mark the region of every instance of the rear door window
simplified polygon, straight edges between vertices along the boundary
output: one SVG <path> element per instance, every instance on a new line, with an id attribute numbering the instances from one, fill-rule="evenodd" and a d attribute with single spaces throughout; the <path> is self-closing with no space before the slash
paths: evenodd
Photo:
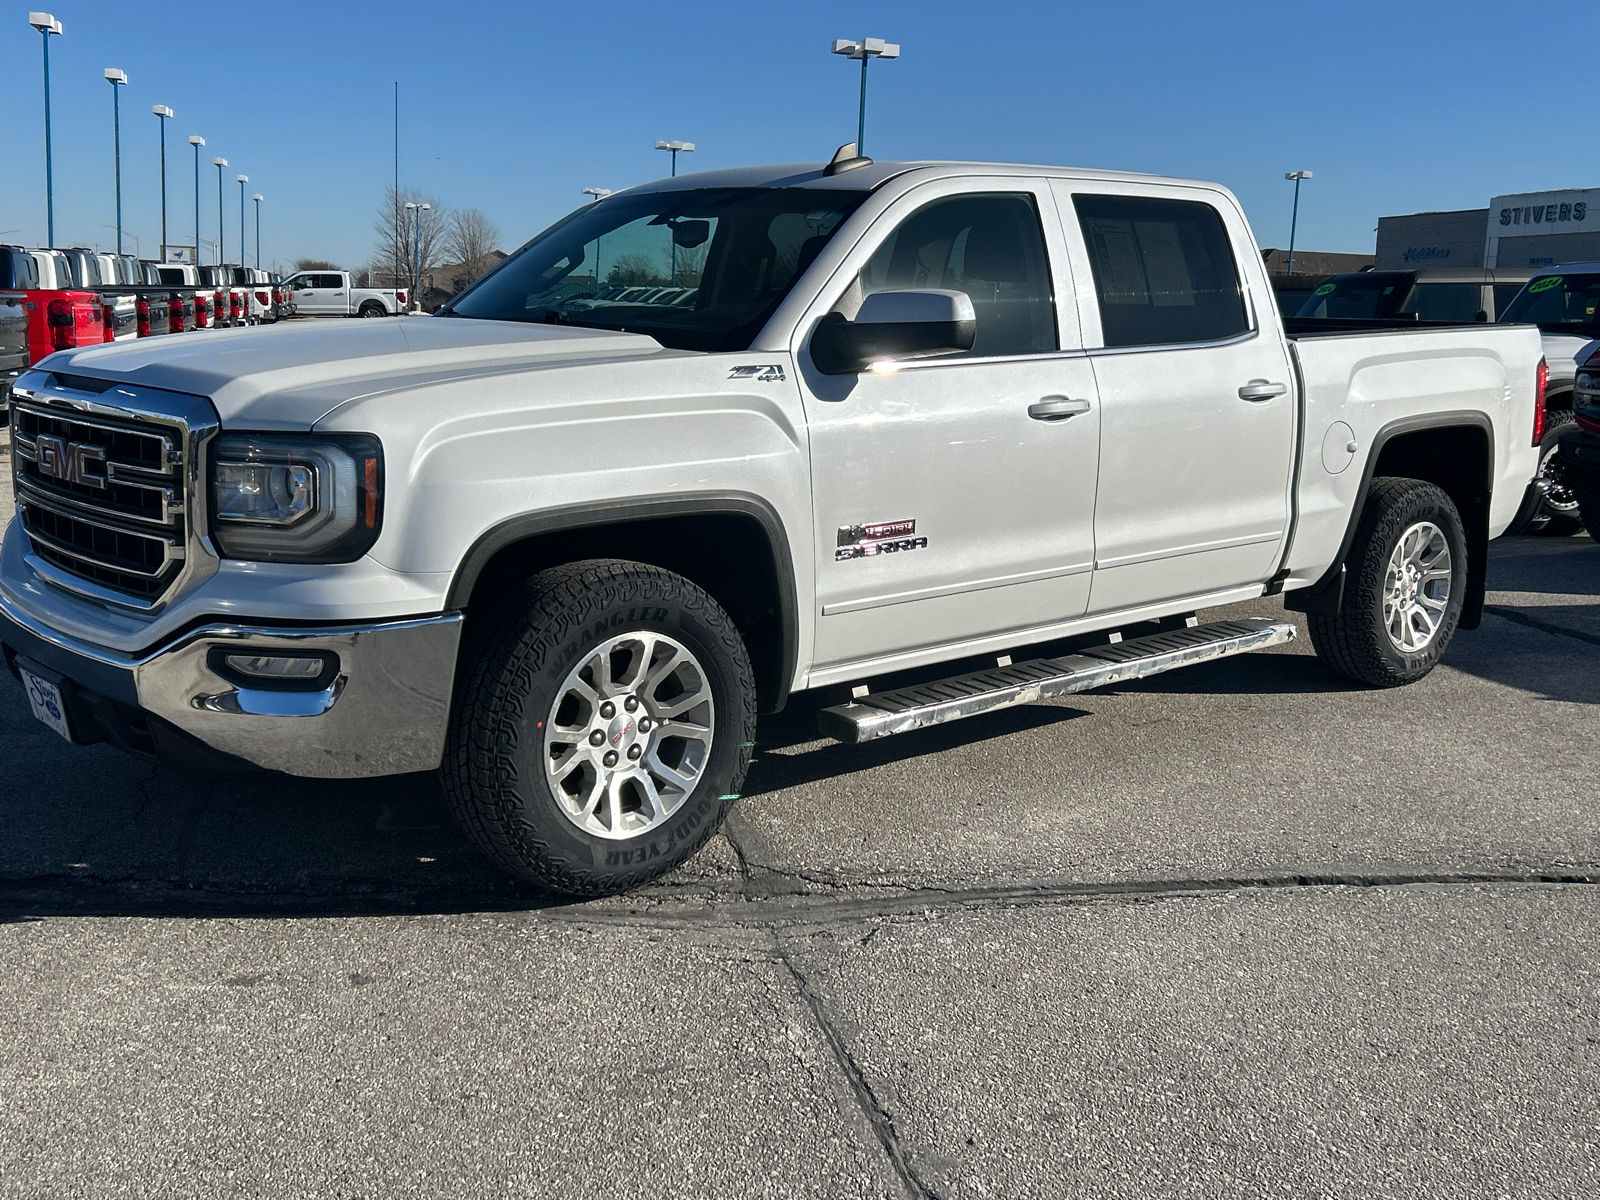
<path id="1" fill-rule="evenodd" d="M 1233 250 L 1220 214 L 1207 203 L 1145 197 L 1078 194 L 1073 198 L 1096 285 L 1104 343 L 1107 347 L 1174 345 L 1225 340 L 1247 332 L 1249 325 Z"/>
<path id="2" fill-rule="evenodd" d="M 1414 285 L 1399 311 L 1414 312 L 1420 321 L 1448 321 L 1471 322 L 1482 309 L 1481 285 L 1477 283 L 1421 283 Z"/>

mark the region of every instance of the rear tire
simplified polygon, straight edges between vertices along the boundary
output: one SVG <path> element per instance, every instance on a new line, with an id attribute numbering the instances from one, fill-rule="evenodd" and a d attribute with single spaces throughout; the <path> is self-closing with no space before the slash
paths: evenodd
<path id="1" fill-rule="evenodd" d="M 521 584 L 473 630 L 463 651 L 441 776 L 450 806 L 472 841 L 499 866 L 551 892 L 591 897 L 629 890 L 674 869 L 694 854 L 720 826 L 745 780 L 756 728 L 756 688 L 748 655 L 732 619 L 699 586 L 657 567 L 618 560 L 591 560 L 547 570 Z"/>
<path id="2" fill-rule="evenodd" d="M 366 318 L 378 318 L 388 315 L 383 305 L 374 301 L 370 301 L 363 304 L 359 310 L 359 316 Z"/>
<path id="3" fill-rule="evenodd" d="M 1574 495 L 1567 481 L 1567 465 L 1560 459 L 1559 442 L 1561 434 L 1576 421 L 1574 415 L 1566 410 L 1548 413 L 1546 432 L 1540 442 L 1537 475 L 1548 485 L 1545 494 L 1535 502 L 1520 527 L 1507 531 L 1545 536 L 1573 536 L 1584 527 Z"/>
<path id="4" fill-rule="evenodd" d="M 1437 486 L 1410 479 L 1382 478 L 1373 481 L 1346 564 L 1347 575 L 1341 612 L 1335 616 L 1309 614 L 1307 623 L 1317 655 L 1338 674 L 1373 687 L 1396 687 L 1415 682 L 1428 674 L 1442 657 L 1459 623 L 1467 584 L 1467 545 L 1462 523 L 1452 500 Z"/>

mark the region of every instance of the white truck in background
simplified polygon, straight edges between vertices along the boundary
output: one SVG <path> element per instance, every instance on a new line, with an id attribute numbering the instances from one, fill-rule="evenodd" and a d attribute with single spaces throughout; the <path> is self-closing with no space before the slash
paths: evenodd
<path id="1" fill-rule="evenodd" d="M 377 317 L 398 315 L 406 310 L 408 292 L 404 289 L 354 288 L 349 272 L 326 270 L 308 270 L 296 273 L 285 280 L 283 286 L 291 291 L 291 300 L 296 316 L 346 316 Z"/>
<path id="2" fill-rule="evenodd" d="M 796 690 L 827 689 L 821 732 L 851 744 L 1286 642 L 1297 626 L 1271 618 L 1200 622 L 1199 611 L 1282 593 L 1329 669 L 1373 687 L 1420 681 L 1483 610 L 1488 543 L 1511 523 L 1535 478 L 1544 370 L 1535 326 L 1281 319 L 1242 208 L 1220 185 L 1119 173 L 970 163 L 872 163 L 849 150 L 830 162 L 685 175 L 612 195 L 553 226 L 426 320 L 64 350 L 24 372 L 14 388 L 17 514 L 0 548 L 0 647 L 39 718 L 73 742 L 105 741 L 146 758 L 346 779 L 436 769 L 461 824 L 494 862 L 546 888 L 580 896 L 616 892 L 671 870 L 705 844 L 743 788 L 760 711 L 777 711 Z M 691 304 L 571 303 L 623 284 L 698 289 Z"/>

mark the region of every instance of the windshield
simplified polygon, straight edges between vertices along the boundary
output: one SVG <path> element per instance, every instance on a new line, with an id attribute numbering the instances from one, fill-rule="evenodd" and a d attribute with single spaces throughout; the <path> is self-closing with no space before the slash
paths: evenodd
<path id="1" fill-rule="evenodd" d="M 1399 311 L 1415 277 L 1411 272 L 1366 272 L 1336 276 L 1327 280 L 1313 290 L 1296 315 L 1302 317 L 1337 318 L 1379 318 L 1388 317 Z"/>
<path id="2" fill-rule="evenodd" d="M 579 210 L 521 249 L 443 310 L 440 315 L 575 325 L 643 333 L 674 349 L 736 352 L 747 348 L 792 286 L 866 194 L 834 190 L 727 188 L 649 193 L 612 197 Z"/>
<path id="3" fill-rule="evenodd" d="M 1600 274 L 1545 275 L 1530 281 L 1506 307 L 1500 321 L 1508 323 L 1537 323 L 1542 329 L 1578 331 L 1595 323 L 1596 308 L 1600 300 Z"/>

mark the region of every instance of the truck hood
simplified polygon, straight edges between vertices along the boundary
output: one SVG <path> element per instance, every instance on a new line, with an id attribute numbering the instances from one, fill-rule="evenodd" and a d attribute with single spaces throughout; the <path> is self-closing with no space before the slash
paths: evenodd
<path id="1" fill-rule="evenodd" d="M 225 426 L 265 430 L 307 430 L 337 405 L 379 393 L 467 377 L 638 357 L 681 356 L 644 335 L 561 326 L 455 318 L 394 318 L 308 321 L 283 327 L 212 331 L 80 348 L 56 353 L 36 364 L 40 370 L 90 377 L 209 397 Z"/>

